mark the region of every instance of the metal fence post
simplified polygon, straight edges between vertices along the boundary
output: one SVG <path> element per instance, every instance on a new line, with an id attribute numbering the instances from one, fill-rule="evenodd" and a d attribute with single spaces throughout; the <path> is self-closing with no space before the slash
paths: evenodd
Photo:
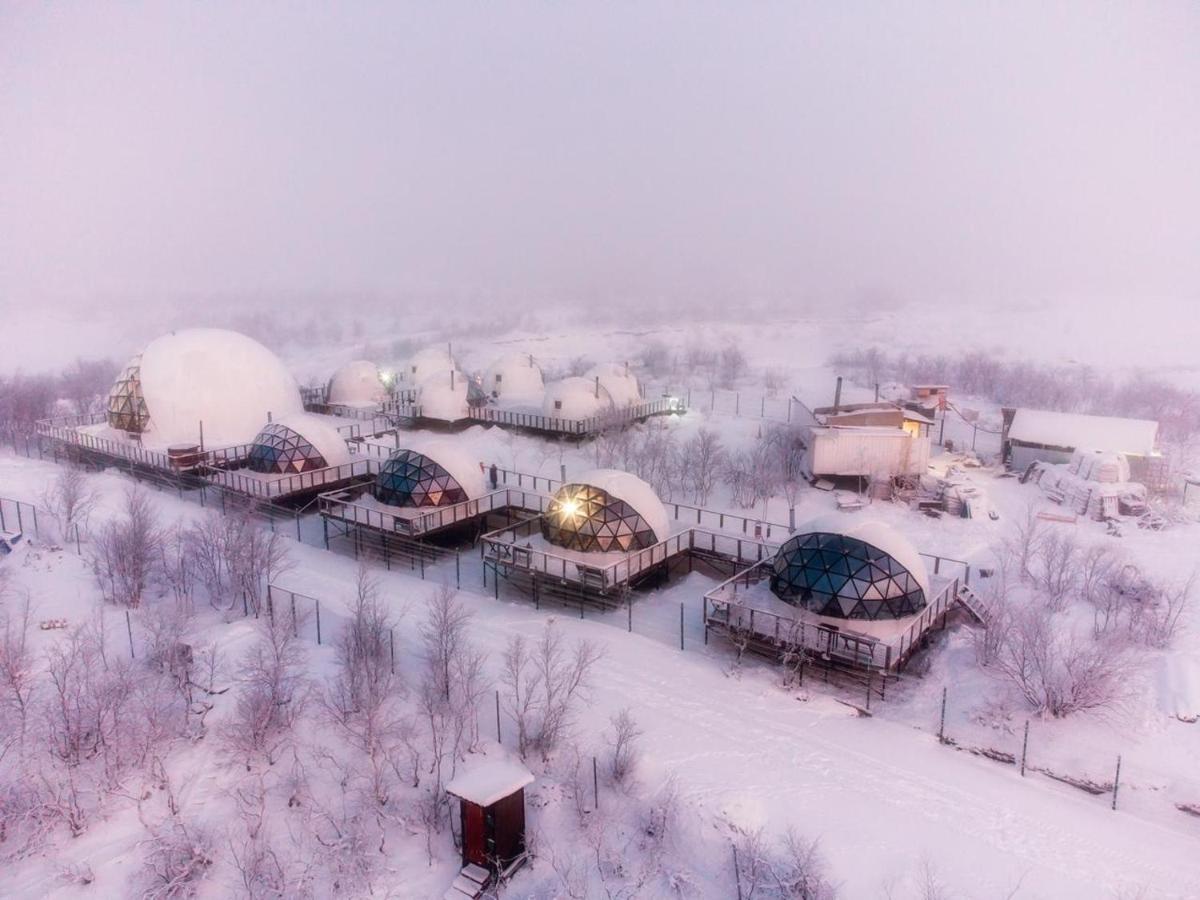
<path id="1" fill-rule="evenodd" d="M 125 612 L 131 658 L 135 658 L 134 645 L 132 631 L 131 616 L 130 612 L 127 608 Z M 1115 797 L 1114 799 L 1114 809 L 1115 807 Z"/>
<path id="2" fill-rule="evenodd" d="M 947 697 L 947 688 L 944 687 L 942 694 L 940 721 L 938 735 L 940 743 L 945 743 L 945 724 Z"/>
<path id="3" fill-rule="evenodd" d="M 499 691 L 495 690 L 495 697 L 496 725 L 497 742 L 501 744 L 501 724 Z"/>
<path id="4" fill-rule="evenodd" d="M 680 601 L 680 647 L 681 651 L 685 649 L 684 632 L 684 619 L 685 609 L 684 602 Z"/>
<path id="5" fill-rule="evenodd" d="M 317 642 L 319 646 L 322 642 L 320 608 L 319 600 L 314 599 L 317 637 Z"/>
<path id="6" fill-rule="evenodd" d="M 1116 765 L 1116 770 L 1114 780 L 1112 802 L 1111 808 L 1115 811 L 1117 808 L 1117 803 L 1120 777 L 1121 763 L 1121 756 L 1118 754 Z"/>

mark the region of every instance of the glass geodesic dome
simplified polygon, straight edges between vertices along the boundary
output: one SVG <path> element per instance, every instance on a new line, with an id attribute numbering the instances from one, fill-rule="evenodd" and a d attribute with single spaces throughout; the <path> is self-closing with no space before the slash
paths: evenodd
<path id="1" fill-rule="evenodd" d="M 281 423 L 272 423 L 265 426 L 254 439 L 248 457 L 248 465 L 251 470 L 266 474 L 294 474 L 326 468 L 329 464 L 320 451 L 306 438 L 298 432 Z"/>
<path id="2" fill-rule="evenodd" d="M 660 538 L 652 524 L 630 503 L 593 484 L 565 484 L 555 495 L 542 519 L 541 526 L 543 536 L 551 543 L 564 548 L 588 552 L 628 551 L 647 548 L 657 543 Z"/>
<path id="3" fill-rule="evenodd" d="M 398 507 L 432 507 L 453 505 L 469 499 L 467 492 L 456 478 L 440 464 L 428 456 L 414 450 L 402 449 L 392 453 L 382 466 L 374 486 L 374 496 L 379 502 Z"/>
<path id="4" fill-rule="evenodd" d="M 781 546 L 773 562 L 770 587 L 779 598 L 818 615 L 837 618 L 879 620 L 900 618 L 918 613 L 927 603 L 926 577 L 918 569 L 924 565 L 909 544 L 898 545 L 893 542 L 905 540 L 893 532 L 877 530 L 877 542 L 870 542 L 861 536 L 825 531 L 814 531 L 794 536 Z M 906 558 L 902 563 L 889 549 Z M 889 544 L 888 550 L 878 544 Z"/>
<path id="5" fill-rule="evenodd" d="M 133 358 L 118 376 L 110 390 L 107 400 L 106 409 L 107 420 L 110 427 L 131 433 L 141 434 L 149 424 L 149 414 L 142 390 L 140 378 L 141 355 Z"/>

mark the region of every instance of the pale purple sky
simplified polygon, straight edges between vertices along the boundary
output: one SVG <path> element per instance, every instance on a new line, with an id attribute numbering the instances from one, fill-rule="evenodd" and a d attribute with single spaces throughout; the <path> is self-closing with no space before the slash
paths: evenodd
<path id="1" fill-rule="evenodd" d="M 619 297 L 661 302 L 687 297 L 950 298 L 987 302 L 1068 298 L 1200 300 L 1200 3 L 934 3 L 329 4 L 205 2 L 6 4 L 0 8 L 0 306 L 13 302 L 143 298 L 181 294 L 493 292 L 507 296 Z"/>

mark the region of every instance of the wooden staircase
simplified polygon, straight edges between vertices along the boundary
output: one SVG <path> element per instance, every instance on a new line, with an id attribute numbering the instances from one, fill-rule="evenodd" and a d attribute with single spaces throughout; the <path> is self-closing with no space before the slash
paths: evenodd
<path id="1" fill-rule="evenodd" d="M 956 600 L 978 623 L 987 628 L 992 618 L 992 611 L 984 599 L 966 584 L 960 584 L 956 596 Z"/>

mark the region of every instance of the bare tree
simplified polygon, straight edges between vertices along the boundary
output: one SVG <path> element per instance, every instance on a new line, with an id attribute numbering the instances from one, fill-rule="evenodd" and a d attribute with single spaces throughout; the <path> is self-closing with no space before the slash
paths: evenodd
<path id="1" fill-rule="evenodd" d="M 715 487 L 725 460 L 725 451 L 718 432 L 704 426 L 691 438 L 683 444 L 681 455 L 681 466 L 686 484 L 690 487 L 693 500 L 697 505 L 704 506 L 708 503 L 712 492 Z"/>
<path id="2" fill-rule="evenodd" d="M 67 541 L 75 538 L 86 539 L 89 520 L 98 499 L 97 493 L 91 486 L 85 471 L 80 467 L 68 465 L 60 471 L 43 493 L 42 500 L 44 507 L 51 513 L 58 527 L 60 540 Z"/>
<path id="3" fill-rule="evenodd" d="M 159 559 L 162 537 L 151 499 L 140 486 L 135 486 L 126 493 L 122 516 L 106 523 L 98 536 L 92 559 L 93 569 L 103 595 L 108 602 L 129 606 L 138 606 L 150 584 L 151 578 Z"/>
<path id="4" fill-rule="evenodd" d="M 1135 665 L 1126 640 L 1117 636 L 1098 640 L 1080 635 L 1073 629 L 1063 624 L 1046 608 L 1030 607 L 1013 616 L 1013 623 L 997 653 L 994 665 L 1018 690 L 1036 712 L 1058 718 L 1080 711 L 1111 708 L 1124 698 Z"/>
<path id="5" fill-rule="evenodd" d="M 1042 520 L 1038 518 L 1036 506 L 1030 502 L 1022 515 L 1016 518 L 1012 533 L 1004 541 L 1004 546 L 1015 561 L 1017 573 L 1021 579 L 1033 577 L 1031 568 L 1043 538 L 1044 529 Z"/>
<path id="6" fill-rule="evenodd" d="M 589 682 L 591 671 L 601 655 L 598 647 L 590 641 L 580 639 L 569 650 L 554 619 L 550 619 L 537 643 L 531 649 L 520 636 L 510 639 L 501 676 L 507 695 L 509 710 L 518 726 L 518 748 L 521 755 L 536 751 L 545 759 L 549 758 L 569 732 L 577 704 L 581 701 Z"/>
<path id="7" fill-rule="evenodd" d="M 3 609 L 0 613 L 0 712 L 0 720 L 0 761 L 12 744 L 23 745 L 28 725 L 35 683 L 34 659 L 28 644 L 29 629 L 33 608 L 32 597 L 25 591 L 17 610 Z"/>
<path id="8" fill-rule="evenodd" d="M 1048 533 L 1042 537 L 1030 562 L 1032 573 L 1042 591 L 1051 610 L 1061 612 L 1076 593 L 1079 583 L 1083 552 L 1073 536 L 1063 533 Z"/>
<path id="9" fill-rule="evenodd" d="M 643 733 L 634 719 L 630 710 L 626 708 L 610 719 L 612 733 L 609 739 L 610 753 L 608 761 L 608 772 L 614 784 L 623 788 L 627 787 L 636 773 L 640 754 L 639 743 Z"/>
<path id="10" fill-rule="evenodd" d="M 239 686 L 234 709 L 222 730 L 226 748 L 244 763 L 248 771 L 256 759 L 273 766 L 292 739 L 292 730 L 308 702 L 310 685 L 304 674 L 306 653 L 293 635 L 291 624 L 282 615 L 258 619 L 258 638 L 243 660 L 238 679 Z"/>

